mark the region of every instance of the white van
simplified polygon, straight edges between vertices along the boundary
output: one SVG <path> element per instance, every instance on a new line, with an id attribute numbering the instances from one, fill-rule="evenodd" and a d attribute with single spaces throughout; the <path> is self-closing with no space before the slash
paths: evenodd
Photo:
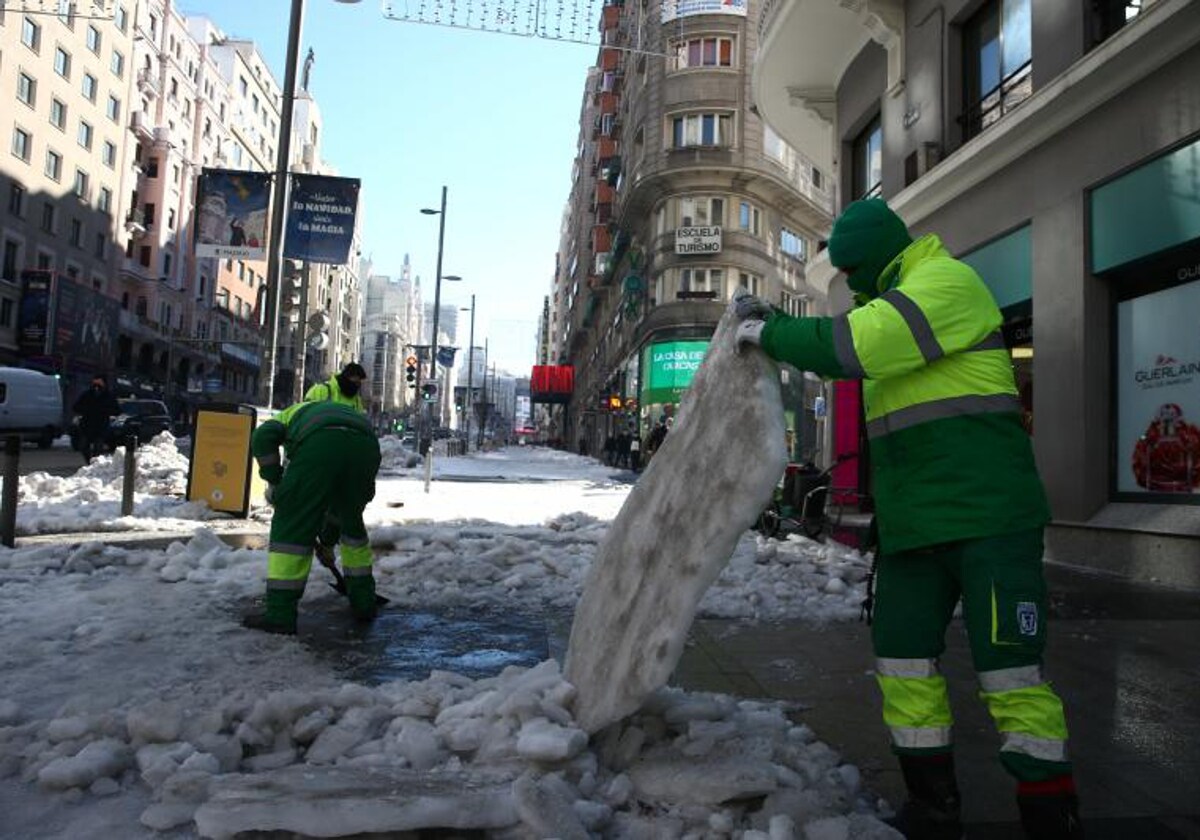
<path id="1" fill-rule="evenodd" d="M 40 448 L 49 448 L 63 430 L 63 398 L 59 380 L 55 377 L 37 371 L 10 367 L 0 367 L 0 436 L 13 432 L 19 432 L 24 439 L 36 440 Z"/>

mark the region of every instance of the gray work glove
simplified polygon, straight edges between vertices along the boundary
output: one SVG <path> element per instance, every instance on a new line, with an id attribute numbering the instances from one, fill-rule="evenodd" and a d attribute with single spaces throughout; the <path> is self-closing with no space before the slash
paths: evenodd
<path id="1" fill-rule="evenodd" d="M 735 314 L 738 319 L 743 320 L 754 318 L 761 319 L 766 319 L 772 314 L 773 308 L 768 302 L 743 290 L 736 292 L 734 298 Z"/>
<path id="2" fill-rule="evenodd" d="M 737 344 L 739 350 L 750 344 L 757 346 L 761 346 L 761 335 L 766 322 L 757 318 L 753 318 L 741 321 L 736 330 L 735 336 Z"/>

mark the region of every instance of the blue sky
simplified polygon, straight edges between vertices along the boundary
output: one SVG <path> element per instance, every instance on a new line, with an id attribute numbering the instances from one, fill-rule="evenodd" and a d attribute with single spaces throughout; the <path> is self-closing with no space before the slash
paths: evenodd
<path id="1" fill-rule="evenodd" d="M 534 359 L 536 330 L 543 298 L 551 290 L 555 255 L 578 135 L 578 117 L 587 69 L 596 59 L 596 47 L 394 21 L 383 17 L 378 0 L 348 5 L 329 0 L 307 0 L 301 58 L 311 45 L 316 57 L 311 86 L 325 122 L 322 156 L 343 175 L 363 180 L 364 254 L 372 257 L 376 273 L 398 275 L 406 252 L 428 298 L 432 301 L 439 221 L 418 211 L 439 206 L 442 185 L 448 186 L 443 275 L 460 275 L 465 282 L 442 282 L 442 301 L 469 307 L 471 293 L 476 294 L 476 345 L 489 338 L 492 359 L 512 373 L 525 376 Z M 282 85 L 290 0 L 181 0 L 183 13 L 208 15 L 227 35 L 254 39 Z M 469 313 L 463 313 L 458 344 L 466 348 Z"/>

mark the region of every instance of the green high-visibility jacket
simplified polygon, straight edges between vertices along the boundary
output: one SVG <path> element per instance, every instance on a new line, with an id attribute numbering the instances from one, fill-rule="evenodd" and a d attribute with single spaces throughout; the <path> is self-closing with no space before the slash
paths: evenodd
<path id="1" fill-rule="evenodd" d="M 761 335 L 762 348 L 774 358 L 827 377 L 862 380 L 874 498 L 882 551 L 894 552 L 1037 527 L 1049 521 L 1049 509 L 1024 427 L 1010 360 L 1001 333 L 1002 316 L 988 288 L 969 266 L 951 257 L 937 237 L 929 234 L 908 246 L 880 275 L 878 298 L 835 318 L 794 318 L 778 312 L 769 317 Z"/>
<path id="2" fill-rule="evenodd" d="M 345 404 L 328 401 L 296 403 L 255 428 L 251 441 L 251 452 L 258 464 L 260 476 L 269 483 L 276 484 L 282 479 L 283 471 L 279 450 L 282 445 L 288 460 L 294 459 L 312 433 L 324 428 L 340 428 L 375 437 L 370 421 L 362 414 Z"/>
<path id="3" fill-rule="evenodd" d="M 337 381 L 337 376 L 333 375 L 326 382 L 318 383 L 310 387 L 304 398 L 304 402 L 329 401 L 350 406 L 356 410 L 365 413 L 365 408 L 361 395 L 347 396 L 343 394 Z"/>

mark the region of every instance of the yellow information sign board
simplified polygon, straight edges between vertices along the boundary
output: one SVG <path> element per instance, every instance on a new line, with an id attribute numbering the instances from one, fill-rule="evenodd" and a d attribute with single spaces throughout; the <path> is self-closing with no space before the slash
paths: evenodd
<path id="1" fill-rule="evenodd" d="M 211 509 L 228 512 L 244 517 L 249 514 L 252 471 L 250 447 L 250 439 L 256 424 L 256 411 L 250 406 L 214 406 L 202 408 L 197 411 L 188 479 L 187 497 L 189 501 L 204 501 Z"/>

